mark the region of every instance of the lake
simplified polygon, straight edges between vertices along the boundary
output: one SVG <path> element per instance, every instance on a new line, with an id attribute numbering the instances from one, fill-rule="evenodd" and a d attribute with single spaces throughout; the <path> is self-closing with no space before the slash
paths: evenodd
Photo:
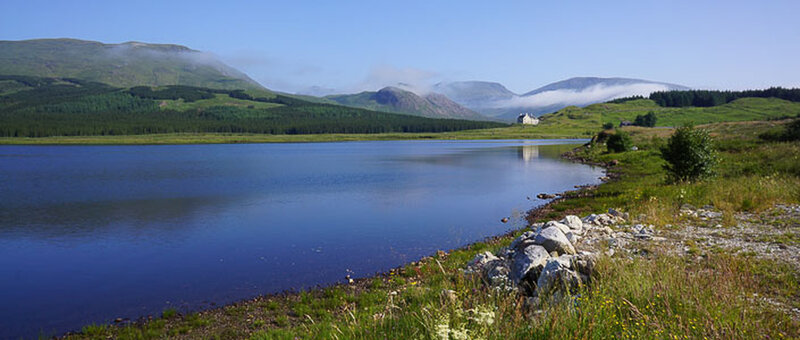
<path id="1" fill-rule="evenodd" d="M 603 170 L 562 160 L 559 155 L 581 140 L 528 141 L 399 141 L 278 144 L 133 146 L 0 146 L 0 330 L 0 339 L 60 334 L 93 323 L 108 323 L 118 317 L 129 318 L 159 314 L 165 309 L 196 310 L 264 294 L 342 282 L 344 276 L 365 277 L 443 250 L 452 249 L 524 226 L 524 213 L 545 202 L 534 198 L 539 192 L 561 192 L 579 184 L 596 184 Z M 510 223 L 500 223 L 502 217 L 511 217 Z"/>

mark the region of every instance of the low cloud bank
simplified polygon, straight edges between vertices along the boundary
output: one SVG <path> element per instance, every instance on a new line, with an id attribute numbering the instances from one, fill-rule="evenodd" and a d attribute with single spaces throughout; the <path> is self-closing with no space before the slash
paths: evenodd
<path id="1" fill-rule="evenodd" d="M 515 97 L 511 99 L 494 103 L 496 108 L 527 108 L 546 107 L 556 105 L 574 105 L 581 106 L 611 100 L 617 98 L 639 95 L 646 96 L 653 92 L 670 90 L 667 85 L 646 83 L 638 83 L 636 84 L 613 86 L 596 85 L 582 89 L 576 90 L 559 90 L 547 91 L 528 96 Z"/>

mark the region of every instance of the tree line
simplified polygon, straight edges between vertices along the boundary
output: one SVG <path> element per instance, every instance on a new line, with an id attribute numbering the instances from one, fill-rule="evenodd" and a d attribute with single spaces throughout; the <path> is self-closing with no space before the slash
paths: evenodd
<path id="1" fill-rule="evenodd" d="M 773 87 L 765 90 L 727 91 L 698 90 L 655 92 L 650 94 L 649 99 L 653 100 L 657 105 L 664 107 L 685 107 L 689 106 L 702 107 L 710 107 L 725 104 L 737 99 L 749 97 L 768 98 L 777 98 L 795 102 L 800 102 L 800 89 L 789 89 L 778 87 Z"/>

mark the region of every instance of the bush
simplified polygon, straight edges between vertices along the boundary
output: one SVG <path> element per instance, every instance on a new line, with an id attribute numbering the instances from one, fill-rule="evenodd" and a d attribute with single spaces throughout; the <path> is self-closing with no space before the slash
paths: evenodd
<path id="1" fill-rule="evenodd" d="M 689 181 L 702 179 L 714 175 L 714 167 L 719 162 L 711 138 L 706 130 L 696 129 L 690 126 L 685 126 L 677 129 L 675 133 L 669 138 L 666 145 L 661 148 L 662 158 L 668 162 L 664 167 L 668 172 L 672 180 L 677 181 Z"/>
<path id="2" fill-rule="evenodd" d="M 655 113 L 653 112 L 649 112 L 648 114 L 644 115 L 638 115 L 635 119 L 633 124 L 637 126 L 646 127 L 655 127 L 657 119 Z"/>
<path id="3" fill-rule="evenodd" d="M 787 125 L 786 129 L 783 135 L 783 139 L 787 141 L 793 141 L 800 140 L 800 117 Z"/>
<path id="4" fill-rule="evenodd" d="M 612 122 L 608 122 L 604 124 L 602 126 L 604 130 L 609 130 L 614 128 L 614 124 Z"/>
<path id="5" fill-rule="evenodd" d="M 616 131 L 618 132 L 608 137 L 607 146 L 609 152 L 622 152 L 626 151 L 631 150 L 633 145 L 632 141 L 630 137 L 627 133 L 620 131 Z"/>

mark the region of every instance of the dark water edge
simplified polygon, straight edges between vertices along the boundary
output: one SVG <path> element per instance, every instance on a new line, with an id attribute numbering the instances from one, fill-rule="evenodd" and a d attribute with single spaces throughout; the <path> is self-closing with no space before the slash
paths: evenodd
<path id="1" fill-rule="evenodd" d="M 522 226 L 524 213 L 536 204 L 535 193 L 569 190 L 573 185 L 596 183 L 603 170 L 563 161 L 558 156 L 572 146 L 551 144 L 555 141 L 414 141 L 340 143 L 164 146 L 0 147 L 0 188 L 5 193 L 0 202 L 0 301 L 6 302 L 0 312 L 0 337 L 12 338 L 59 334 L 92 323 L 107 323 L 118 317 L 135 318 L 173 308 L 183 311 L 203 309 L 267 293 L 335 283 L 352 271 L 355 277 L 365 277 L 429 255 L 439 249 L 452 249 Z M 512 216 L 511 225 L 498 222 L 503 216 Z"/>

